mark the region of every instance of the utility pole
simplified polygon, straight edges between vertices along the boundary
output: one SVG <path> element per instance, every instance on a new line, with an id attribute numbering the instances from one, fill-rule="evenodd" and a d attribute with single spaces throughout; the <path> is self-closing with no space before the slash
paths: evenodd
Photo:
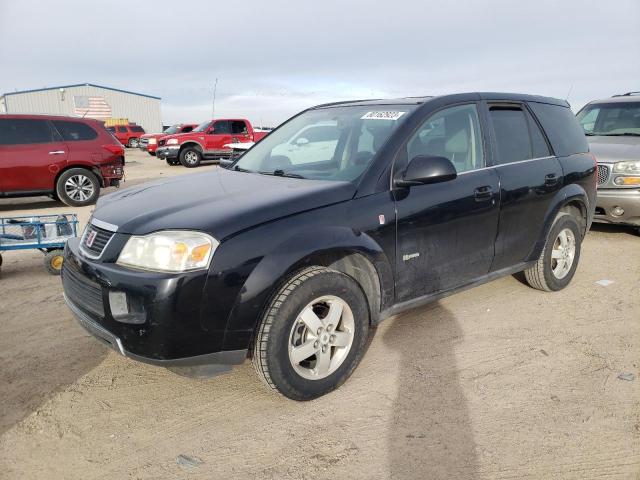
<path id="1" fill-rule="evenodd" d="M 214 118 L 215 108 L 216 93 L 218 80 L 217 77 L 215 80 L 213 92 L 212 111 L 211 117 L 212 119 Z"/>

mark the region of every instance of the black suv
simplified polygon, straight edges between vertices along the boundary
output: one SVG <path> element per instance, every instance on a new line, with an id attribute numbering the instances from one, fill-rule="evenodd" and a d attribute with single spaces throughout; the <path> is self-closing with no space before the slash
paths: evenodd
<path id="1" fill-rule="evenodd" d="M 578 264 L 581 243 L 593 219 L 596 190 L 596 164 L 581 129 L 565 101 L 517 94 L 472 93 L 428 98 L 344 102 L 313 107 L 287 121 L 229 166 L 209 172 L 142 185 L 101 198 L 82 238 L 67 243 L 62 277 L 67 304 L 87 330 L 125 356 L 189 375 L 214 374 L 252 357 L 256 370 L 268 385 L 290 398 L 304 400 L 320 396 L 342 384 L 361 360 L 370 328 L 391 315 L 502 276 L 522 272 L 532 287 L 549 291 L 563 289 L 571 280 Z"/>

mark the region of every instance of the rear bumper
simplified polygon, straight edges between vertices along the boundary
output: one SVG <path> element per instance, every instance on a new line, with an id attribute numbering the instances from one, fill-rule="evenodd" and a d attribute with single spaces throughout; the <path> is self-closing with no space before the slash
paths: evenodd
<path id="1" fill-rule="evenodd" d="M 640 189 L 601 189 L 597 190 L 596 210 L 594 217 L 595 222 L 631 225 L 640 226 Z M 621 207 L 625 212 L 621 215 L 614 215 L 612 210 L 616 207 Z"/>
<path id="2" fill-rule="evenodd" d="M 177 145 L 175 146 L 168 146 L 158 147 L 156 150 L 156 156 L 160 159 L 178 159 L 180 147 Z"/>

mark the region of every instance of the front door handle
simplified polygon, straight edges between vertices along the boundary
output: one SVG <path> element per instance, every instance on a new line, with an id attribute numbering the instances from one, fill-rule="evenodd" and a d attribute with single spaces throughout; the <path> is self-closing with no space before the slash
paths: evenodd
<path id="1" fill-rule="evenodd" d="M 548 186 L 555 186 L 558 182 L 558 176 L 554 174 L 547 174 L 545 177 L 545 185 Z"/>
<path id="2" fill-rule="evenodd" d="M 55 151 L 51 151 L 50 150 L 49 155 L 58 155 L 65 154 L 66 152 L 62 150 L 59 150 Z"/>
<path id="3" fill-rule="evenodd" d="M 481 186 L 483 187 L 479 187 L 474 190 L 474 197 L 476 201 L 485 201 L 491 199 L 493 195 L 493 190 L 491 186 Z"/>

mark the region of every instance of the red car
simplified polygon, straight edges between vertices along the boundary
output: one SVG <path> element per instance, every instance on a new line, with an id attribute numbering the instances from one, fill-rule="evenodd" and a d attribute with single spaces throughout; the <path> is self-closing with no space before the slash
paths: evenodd
<path id="1" fill-rule="evenodd" d="M 133 124 L 122 125 L 108 126 L 107 129 L 121 144 L 131 148 L 136 148 L 138 145 L 140 137 L 145 134 L 145 130 L 141 126 Z"/>
<path id="2" fill-rule="evenodd" d="M 71 206 L 81 206 L 95 204 L 101 187 L 118 186 L 124 174 L 124 148 L 105 128 L 101 121 L 86 118 L 40 115 L 22 115 L 2 114 L 0 118 L 0 197 L 16 197 L 49 195 Z"/>
<path id="3" fill-rule="evenodd" d="M 165 159 L 169 165 L 176 165 L 180 163 L 189 168 L 197 167 L 203 159 L 219 160 L 230 157 L 232 153 L 232 149 L 225 145 L 236 143 L 256 142 L 266 136 L 268 132 L 256 132 L 249 121 L 245 119 L 218 119 L 205 121 L 190 133 L 177 134 L 165 136 L 159 139 L 156 154 L 158 158 Z"/>
<path id="4" fill-rule="evenodd" d="M 197 127 L 197 124 L 177 124 L 165 129 L 162 133 L 148 134 L 142 135 L 139 140 L 138 148 L 143 151 L 147 151 L 150 155 L 155 156 L 158 143 L 158 140 L 162 137 L 168 135 L 184 133 L 189 133 Z"/>

